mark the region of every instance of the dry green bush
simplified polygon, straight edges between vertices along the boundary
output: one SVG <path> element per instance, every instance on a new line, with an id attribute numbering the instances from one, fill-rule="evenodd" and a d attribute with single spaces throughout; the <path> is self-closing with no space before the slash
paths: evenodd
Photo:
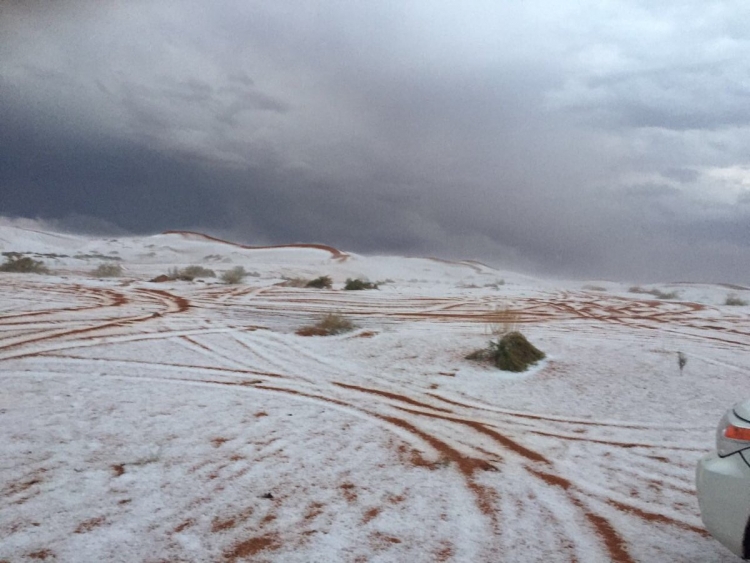
<path id="1" fill-rule="evenodd" d="M 466 356 L 469 360 L 492 363 L 496 367 L 504 371 L 519 372 L 525 371 L 528 367 L 545 358 L 545 354 L 532 345 L 520 332 L 510 332 L 497 341 L 490 341 L 487 348 L 477 350 Z"/>
<path id="2" fill-rule="evenodd" d="M 5 262 L 0 267 L 0 272 L 23 273 L 48 274 L 51 272 L 50 271 L 43 262 L 28 257 L 17 255 L 8 255 Z"/>
<path id="3" fill-rule="evenodd" d="M 333 281 L 330 276 L 324 275 L 326 276 L 321 276 L 312 280 L 308 281 L 305 285 L 306 288 L 331 289 Z"/>
<path id="4" fill-rule="evenodd" d="M 299 277 L 295 277 L 291 278 L 287 277 L 282 277 L 284 280 L 284 282 L 280 284 L 282 287 L 303 288 L 307 287 L 309 280 L 305 278 Z"/>
<path id="5" fill-rule="evenodd" d="M 298 329 L 295 333 L 301 336 L 324 336 L 340 334 L 353 330 L 355 326 L 352 322 L 341 314 L 332 313 L 324 316 L 315 324 Z"/>
<path id="6" fill-rule="evenodd" d="M 198 265 L 192 265 L 181 269 L 176 267 L 169 269 L 167 275 L 171 280 L 192 281 L 197 278 L 216 277 L 215 271 Z"/>
<path id="7" fill-rule="evenodd" d="M 581 288 L 588 291 L 592 291 L 603 292 L 607 291 L 607 288 L 602 286 L 592 285 L 586 285 Z M 632 287 L 631 290 L 633 289 Z"/>
<path id="8" fill-rule="evenodd" d="M 247 273 L 242 266 L 236 266 L 236 267 L 226 271 L 222 274 L 221 279 L 224 283 L 229 284 L 238 284 L 242 282 Z"/>
<path id="9" fill-rule="evenodd" d="M 81 260 L 87 260 L 92 259 L 112 261 L 120 261 L 123 259 L 117 256 L 106 255 L 96 252 L 91 252 L 86 254 L 79 253 L 73 256 L 73 258 Z"/>
<path id="10" fill-rule="evenodd" d="M 378 289 L 378 284 L 374 283 L 358 278 L 354 279 L 348 278 L 346 281 L 344 289 L 347 290 L 363 290 Z"/>
<path id="11" fill-rule="evenodd" d="M 744 306 L 749 305 L 747 301 L 742 299 L 735 294 L 729 294 L 726 299 L 724 304 L 730 306 Z"/>
<path id="12" fill-rule="evenodd" d="M 646 294 L 651 295 L 659 299 L 674 299 L 678 298 L 679 294 L 677 291 L 665 292 L 661 290 L 657 289 L 646 289 L 642 287 L 638 286 L 633 286 L 629 288 L 629 292 L 634 293 Z"/>
<path id="13" fill-rule="evenodd" d="M 679 293 L 676 290 L 668 292 L 665 292 L 658 289 L 653 289 L 650 293 L 659 299 L 667 300 L 676 299 L 679 297 Z"/>
<path id="14" fill-rule="evenodd" d="M 520 323 L 521 316 L 519 312 L 510 309 L 506 306 L 496 307 L 487 317 L 487 333 L 496 337 L 501 337 L 506 334 L 512 332 L 517 331 Z"/>
<path id="15" fill-rule="evenodd" d="M 106 262 L 101 264 L 94 270 L 90 273 L 95 277 L 103 278 L 106 277 L 119 277 L 123 275 L 123 267 L 119 264 L 110 262 Z"/>

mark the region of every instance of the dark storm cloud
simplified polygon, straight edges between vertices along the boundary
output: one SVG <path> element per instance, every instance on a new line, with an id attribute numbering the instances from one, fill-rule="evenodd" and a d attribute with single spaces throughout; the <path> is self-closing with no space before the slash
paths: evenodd
<path id="1" fill-rule="evenodd" d="M 741 265 L 750 258 L 747 193 L 750 177 L 745 147 L 750 140 L 748 31 L 737 22 L 750 13 L 743 2 L 691 3 L 566 3 L 540 1 L 501 5 L 494 2 L 333 3 L 225 2 L 90 2 L 5 4 L 0 16 L 0 213 L 28 216 L 98 218 L 134 232 L 193 227 L 251 242 L 323 241 L 355 251 L 437 255 L 490 260 L 502 266 L 575 276 L 745 280 Z"/>
<path id="2" fill-rule="evenodd" d="M 0 153 L 2 160 L 0 208 L 4 214 L 47 218 L 84 216 L 97 217 L 126 229 L 141 232 L 151 230 L 162 222 L 187 227 L 199 224 L 211 225 L 222 212 L 223 206 L 212 187 L 213 176 L 210 171 L 179 155 L 164 155 L 128 141 L 105 137 L 82 137 L 69 134 L 55 134 L 31 118 L 15 123 L 6 110 L 0 110 L 0 118 L 6 125 L 0 138 Z M 88 232 L 95 225 L 89 220 Z"/>

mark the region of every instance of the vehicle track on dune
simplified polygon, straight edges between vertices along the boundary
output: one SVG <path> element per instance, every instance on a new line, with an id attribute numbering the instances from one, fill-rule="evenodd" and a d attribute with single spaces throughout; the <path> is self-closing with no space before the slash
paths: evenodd
<path id="1" fill-rule="evenodd" d="M 238 386 L 247 392 L 267 392 L 315 401 L 325 404 L 343 408 L 345 413 L 356 412 L 377 421 L 385 426 L 401 430 L 396 437 L 403 439 L 403 431 L 411 437 L 406 441 L 413 450 L 405 462 L 434 471 L 452 467 L 463 477 L 466 488 L 474 497 L 478 510 L 486 516 L 493 535 L 502 536 L 502 522 L 499 515 L 503 513 L 502 498 L 491 486 L 484 485 L 477 480 L 478 473 L 501 471 L 508 454 L 515 454 L 523 461 L 521 465 L 529 474 L 539 478 L 547 485 L 561 488 L 565 491 L 571 505 L 579 511 L 592 528 L 588 532 L 593 532 L 598 538 L 609 560 L 624 563 L 634 561 L 628 552 L 625 542 L 608 519 L 589 507 L 586 500 L 592 496 L 576 488 L 570 481 L 556 473 L 551 462 L 539 454 L 523 447 L 502 435 L 476 422 L 449 418 L 444 419 L 465 425 L 481 434 L 489 436 L 501 448 L 489 456 L 491 461 L 486 460 L 487 455 L 473 455 L 461 453 L 467 449 L 462 443 L 458 448 L 451 445 L 449 441 L 421 428 L 418 422 L 403 417 L 380 413 L 375 409 L 361 407 L 363 402 L 360 397 L 344 399 L 303 391 L 297 388 L 280 387 L 261 380 L 241 381 L 190 380 L 169 378 L 161 381 L 206 385 L 224 388 Z M 702 535 L 706 534 L 698 527 L 664 515 L 647 511 L 638 507 L 615 501 L 611 501 L 614 506 L 624 513 L 632 513 L 647 521 L 656 521 Z M 406 411 L 419 418 L 427 414 L 421 411 Z M 157 381 L 152 377 L 142 377 L 142 381 Z M 381 395 L 368 390 L 368 394 Z M 587 533 L 585 529 L 575 533 Z"/>
<path id="2" fill-rule="evenodd" d="M 92 304 L 82 304 L 76 307 L 62 306 L 51 309 L 44 309 L 0 315 L 0 326 L 8 326 L 18 322 L 29 322 L 16 320 L 30 317 L 51 316 L 67 313 L 76 313 L 86 311 L 91 311 L 120 306 L 127 302 L 126 297 L 115 290 L 89 287 L 76 284 L 62 287 L 46 284 L 27 284 L 22 286 L 23 290 L 29 291 L 35 295 L 39 292 L 44 292 L 49 299 L 50 293 L 58 298 L 63 297 L 70 297 L 78 301 L 88 301 Z M 21 288 L 15 284 L 6 284 L 1 289 L 7 292 L 18 292 Z"/>
<path id="3" fill-rule="evenodd" d="M 261 404 L 264 396 L 283 398 L 292 406 L 301 401 L 337 410 L 344 417 L 361 418 L 392 438 L 391 457 L 399 463 L 426 472 L 425 478 L 444 472 L 458 479 L 487 531 L 480 561 L 512 554 L 524 544 L 510 529 L 515 520 L 549 538 L 548 557 L 564 554 L 568 561 L 606 561 L 635 563 L 639 526 L 655 525 L 700 541 L 706 537 L 695 512 L 693 490 L 688 477 L 690 456 L 706 450 L 690 442 L 706 429 L 623 420 L 594 420 L 504 409 L 394 376 L 383 377 L 362 359 L 330 356 L 312 340 L 260 328 L 278 317 L 301 318 L 333 310 L 365 318 L 370 322 L 489 323 L 497 318 L 487 297 L 421 298 L 385 294 L 373 297 L 321 291 L 311 298 L 300 292 L 277 287 L 194 290 L 188 298 L 171 291 L 142 287 L 94 290 L 71 284 L 53 294 L 44 310 L 13 313 L 0 318 L 0 327 L 20 329 L 0 339 L 0 364 L 24 367 L 0 378 L 61 377 L 135 382 L 145 386 L 196 385 L 211 393 L 235 393 Z M 546 297 L 520 298 L 513 302 L 519 324 L 582 323 L 587 327 L 614 324 L 629 330 L 666 330 L 711 341 L 717 329 L 703 317 L 711 312 L 703 305 L 678 302 L 642 301 L 577 292 L 563 292 Z M 224 487 L 223 479 L 238 479 L 247 468 L 207 461 L 205 487 Z M 735 321 L 721 320 L 722 333 L 732 331 L 740 344 L 750 334 L 742 330 L 743 316 Z M 165 357 L 132 358 L 135 349 L 158 341 Z M 219 532 L 231 529 L 229 518 L 215 524 Z M 240 314 L 253 325 L 230 326 Z M 194 510 L 211 502 L 209 498 L 196 498 Z M 194 363 L 175 361 L 182 353 L 196 359 Z M 25 291 L 43 291 L 43 285 L 28 285 Z M 198 315 L 211 310 L 210 325 Z M 175 315 L 191 328 L 179 330 Z M 581 459 L 591 460 L 585 471 L 579 469 Z M 280 451 L 269 448 L 269 460 Z M 119 344 L 130 346 L 120 353 Z"/>
<path id="4" fill-rule="evenodd" d="M 325 388 L 300 387 L 297 376 L 284 374 L 271 374 L 255 371 L 224 368 L 220 370 L 189 366 L 196 377 L 187 379 L 177 376 L 169 377 L 112 375 L 108 377 L 134 379 L 146 382 L 197 384 L 224 389 L 241 388 L 247 392 L 267 392 L 314 401 L 342 408 L 345 412 L 358 413 L 390 428 L 396 428 L 401 431 L 396 435 L 402 439 L 405 433 L 410 437 L 407 441 L 411 452 L 406 459 L 408 463 L 434 471 L 452 467 L 462 475 L 467 489 L 475 498 L 477 509 L 488 518 L 493 535 L 502 536 L 502 523 L 499 515 L 504 512 L 503 495 L 477 480 L 478 473 L 501 472 L 508 463 L 551 486 L 563 488 L 572 507 L 580 513 L 600 542 L 611 561 L 632 562 L 624 542 L 608 519 L 590 507 L 589 500 L 598 498 L 579 488 L 555 469 L 555 464 L 540 453 L 523 446 L 503 433 L 477 421 L 457 417 L 445 409 L 436 409 L 431 405 L 406 396 L 399 396 L 389 392 L 339 383 L 334 386 L 347 391 L 346 395 L 333 394 Z M 703 533 L 697 526 L 662 514 L 650 512 L 636 505 L 613 500 L 611 504 L 620 511 L 697 533 Z M 425 418 L 437 418 L 453 425 L 439 434 L 424 427 Z M 487 437 L 494 446 L 479 453 L 475 440 L 469 437 L 474 433 Z M 157 362 L 137 362 L 151 365 L 157 373 L 167 365 Z M 199 375 L 211 370 L 215 374 L 210 380 Z M 421 407 L 418 410 L 396 406 L 392 403 Z M 463 432 L 449 429 L 457 425 L 464 428 Z M 372 397 L 385 400 L 374 405 Z M 215 375 L 223 375 L 226 379 L 218 381 Z M 177 372 L 186 366 L 172 366 Z M 106 360 L 97 363 L 107 365 Z"/>
<path id="5" fill-rule="evenodd" d="M 94 289 L 90 291 L 79 291 L 80 286 L 71 286 L 66 296 L 78 299 L 94 296 L 100 301 L 97 305 L 74 307 L 62 307 L 40 312 L 48 318 L 37 323 L 58 323 L 64 325 L 73 325 L 75 328 L 47 329 L 31 333 L 27 332 L 15 338 L 5 337 L 0 344 L 0 359 L 23 358 L 36 352 L 26 350 L 42 343 L 64 341 L 69 344 L 92 339 L 112 329 L 130 329 L 133 325 L 171 314 L 184 313 L 191 306 L 187 299 L 162 290 L 137 288 L 126 294 L 110 289 Z M 138 314 L 129 314 L 128 304 L 131 309 L 145 305 L 150 311 Z M 83 313 L 102 313 L 105 316 L 90 316 L 78 317 Z M 35 323 L 24 323 L 27 329 Z"/>
<path id="6" fill-rule="evenodd" d="M 613 296 L 604 299 L 598 293 L 582 292 L 553 292 L 549 296 L 515 298 L 510 312 L 516 325 L 540 325 L 574 323 L 580 331 L 580 323 L 596 327 L 606 323 L 628 328 L 652 330 L 687 338 L 720 342 L 730 346 L 750 346 L 750 331 L 745 328 L 750 322 L 750 317 L 743 315 L 728 319 L 719 311 L 697 303 L 678 301 L 644 300 Z M 293 317 L 302 318 L 324 314 L 333 308 L 356 319 L 394 323 L 401 321 L 478 324 L 487 326 L 502 321 L 503 312 L 494 311 L 493 307 L 498 301 L 493 296 L 461 297 L 452 298 L 440 297 L 432 298 L 386 295 L 351 295 L 360 292 L 316 291 L 312 296 L 310 291 L 296 290 L 274 286 L 240 296 L 235 302 L 231 293 L 224 294 L 219 300 L 224 306 L 243 307 L 246 312 L 267 319 L 290 316 L 289 305 L 294 304 Z M 209 299 L 202 299 L 201 306 L 212 307 Z"/>

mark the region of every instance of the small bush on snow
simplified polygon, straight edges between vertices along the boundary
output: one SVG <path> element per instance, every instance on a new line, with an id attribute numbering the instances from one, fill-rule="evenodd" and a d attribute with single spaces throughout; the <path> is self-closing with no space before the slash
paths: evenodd
<path id="1" fill-rule="evenodd" d="M 355 326 L 351 321 L 342 315 L 338 314 L 327 314 L 319 320 L 316 324 L 300 328 L 296 333 L 301 336 L 322 336 L 335 335 L 353 330 Z"/>
<path id="2" fill-rule="evenodd" d="M 725 305 L 732 306 L 744 306 L 748 305 L 748 302 L 740 298 L 735 294 L 731 294 L 726 297 Z"/>
<path id="3" fill-rule="evenodd" d="M 510 309 L 506 306 L 501 307 L 496 307 L 487 317 L 487 330 L 491 335 L 499 338 L 511 332 L 516 331 L 521 317 L 519 312 Z"/>
<path id="4" fill-rule="evenodd" d="M 123 275 L 123 269 L 121 265 L 116 263 L 108 262 L 99 265 L 96 269 L 92 271 L 92 275 L 99 278 L 108 277 L 119 277 Z"/>
<path id="5" fill-rule="evenodd" d="M 333 281 L 332 281 L 331 277 L 326 275 L 327 276 L 321 276 L 312 280 L 308 281 L 305 285 L 305 287 L 310 288 L 326 289 L 330 289 L 332 286 Z"/>
<path id="6" fill-rule="evenodd" d="M 504 371 L 523 372 L 530 366 L 545 358 L 545 354 L 532 345 L 520 332 L 510 332 L 497 341 L 490 341 L 487 348 L 477 350 L 466 356 L 466 359 L 483 362 L 489 362 Z"/>
<path id="7" fill-rule="evenodd" d="M 678 298 L 679 294 L 677 291 L 665 292 L 661 290 L 657 289 L 646 289 L 642 287 L 638 286 L 633 286 L 629 288 L 629 292 L 634 293 L 639 293 L 652 295 L 659 299 L 674 299 Z"/>
<path id="8" fill-rule="evenodd" d="M 363 280 L 359 278 L 355 279 L 347 278 L 344 289 L 347 290 L 361 290 L 378 289 L 378 284 Z"/>
<path id="9" fill-rule="evenodd" d="M 8 255 L 6 258 L 6 262 L 0 265 L 0 272 L 24 273 L 47 274 L 51 272 L 42 261 L 35 260 L 29 257 L 17 255 Z"/>
<path id="10" fill-rule="evenodd" d="M 221 279 L 224 283 L 229 284 L 239 284 L 246 277 L 247 273 L 242 266 L 236 266 L 236 267 L 226 271 L 222 274 Z"/>
<path id="11" fill-rule="evenodd" d="M 659 299 L 669 300 L 673 299 L 677 299 L 679 297 L 679 293 L 676 291 L 665 292 L 658 289 L 653 289 L 650 293 Z"/>
<path id="12" fill-rule="evenodd" d="M 217 277 L 213 270 L 197 265 L 191 265 L 179 270 L 177 279 L 188 281 L 191 281 L 197 278 Z"/>

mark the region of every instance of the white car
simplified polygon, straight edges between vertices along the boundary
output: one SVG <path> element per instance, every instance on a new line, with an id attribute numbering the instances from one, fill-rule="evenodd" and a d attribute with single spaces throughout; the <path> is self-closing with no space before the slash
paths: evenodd
<path id="1" fill-rule="evenodd" d="M 707 530 L 719 541 L 737 555 L 745 559 L 750 559 L 750 400 L 736 405 L 723 416 L 717 430 L 717 451 L 706 456 L 699 462 L 696 477 L 696 484 L 702 520 Z"/>

